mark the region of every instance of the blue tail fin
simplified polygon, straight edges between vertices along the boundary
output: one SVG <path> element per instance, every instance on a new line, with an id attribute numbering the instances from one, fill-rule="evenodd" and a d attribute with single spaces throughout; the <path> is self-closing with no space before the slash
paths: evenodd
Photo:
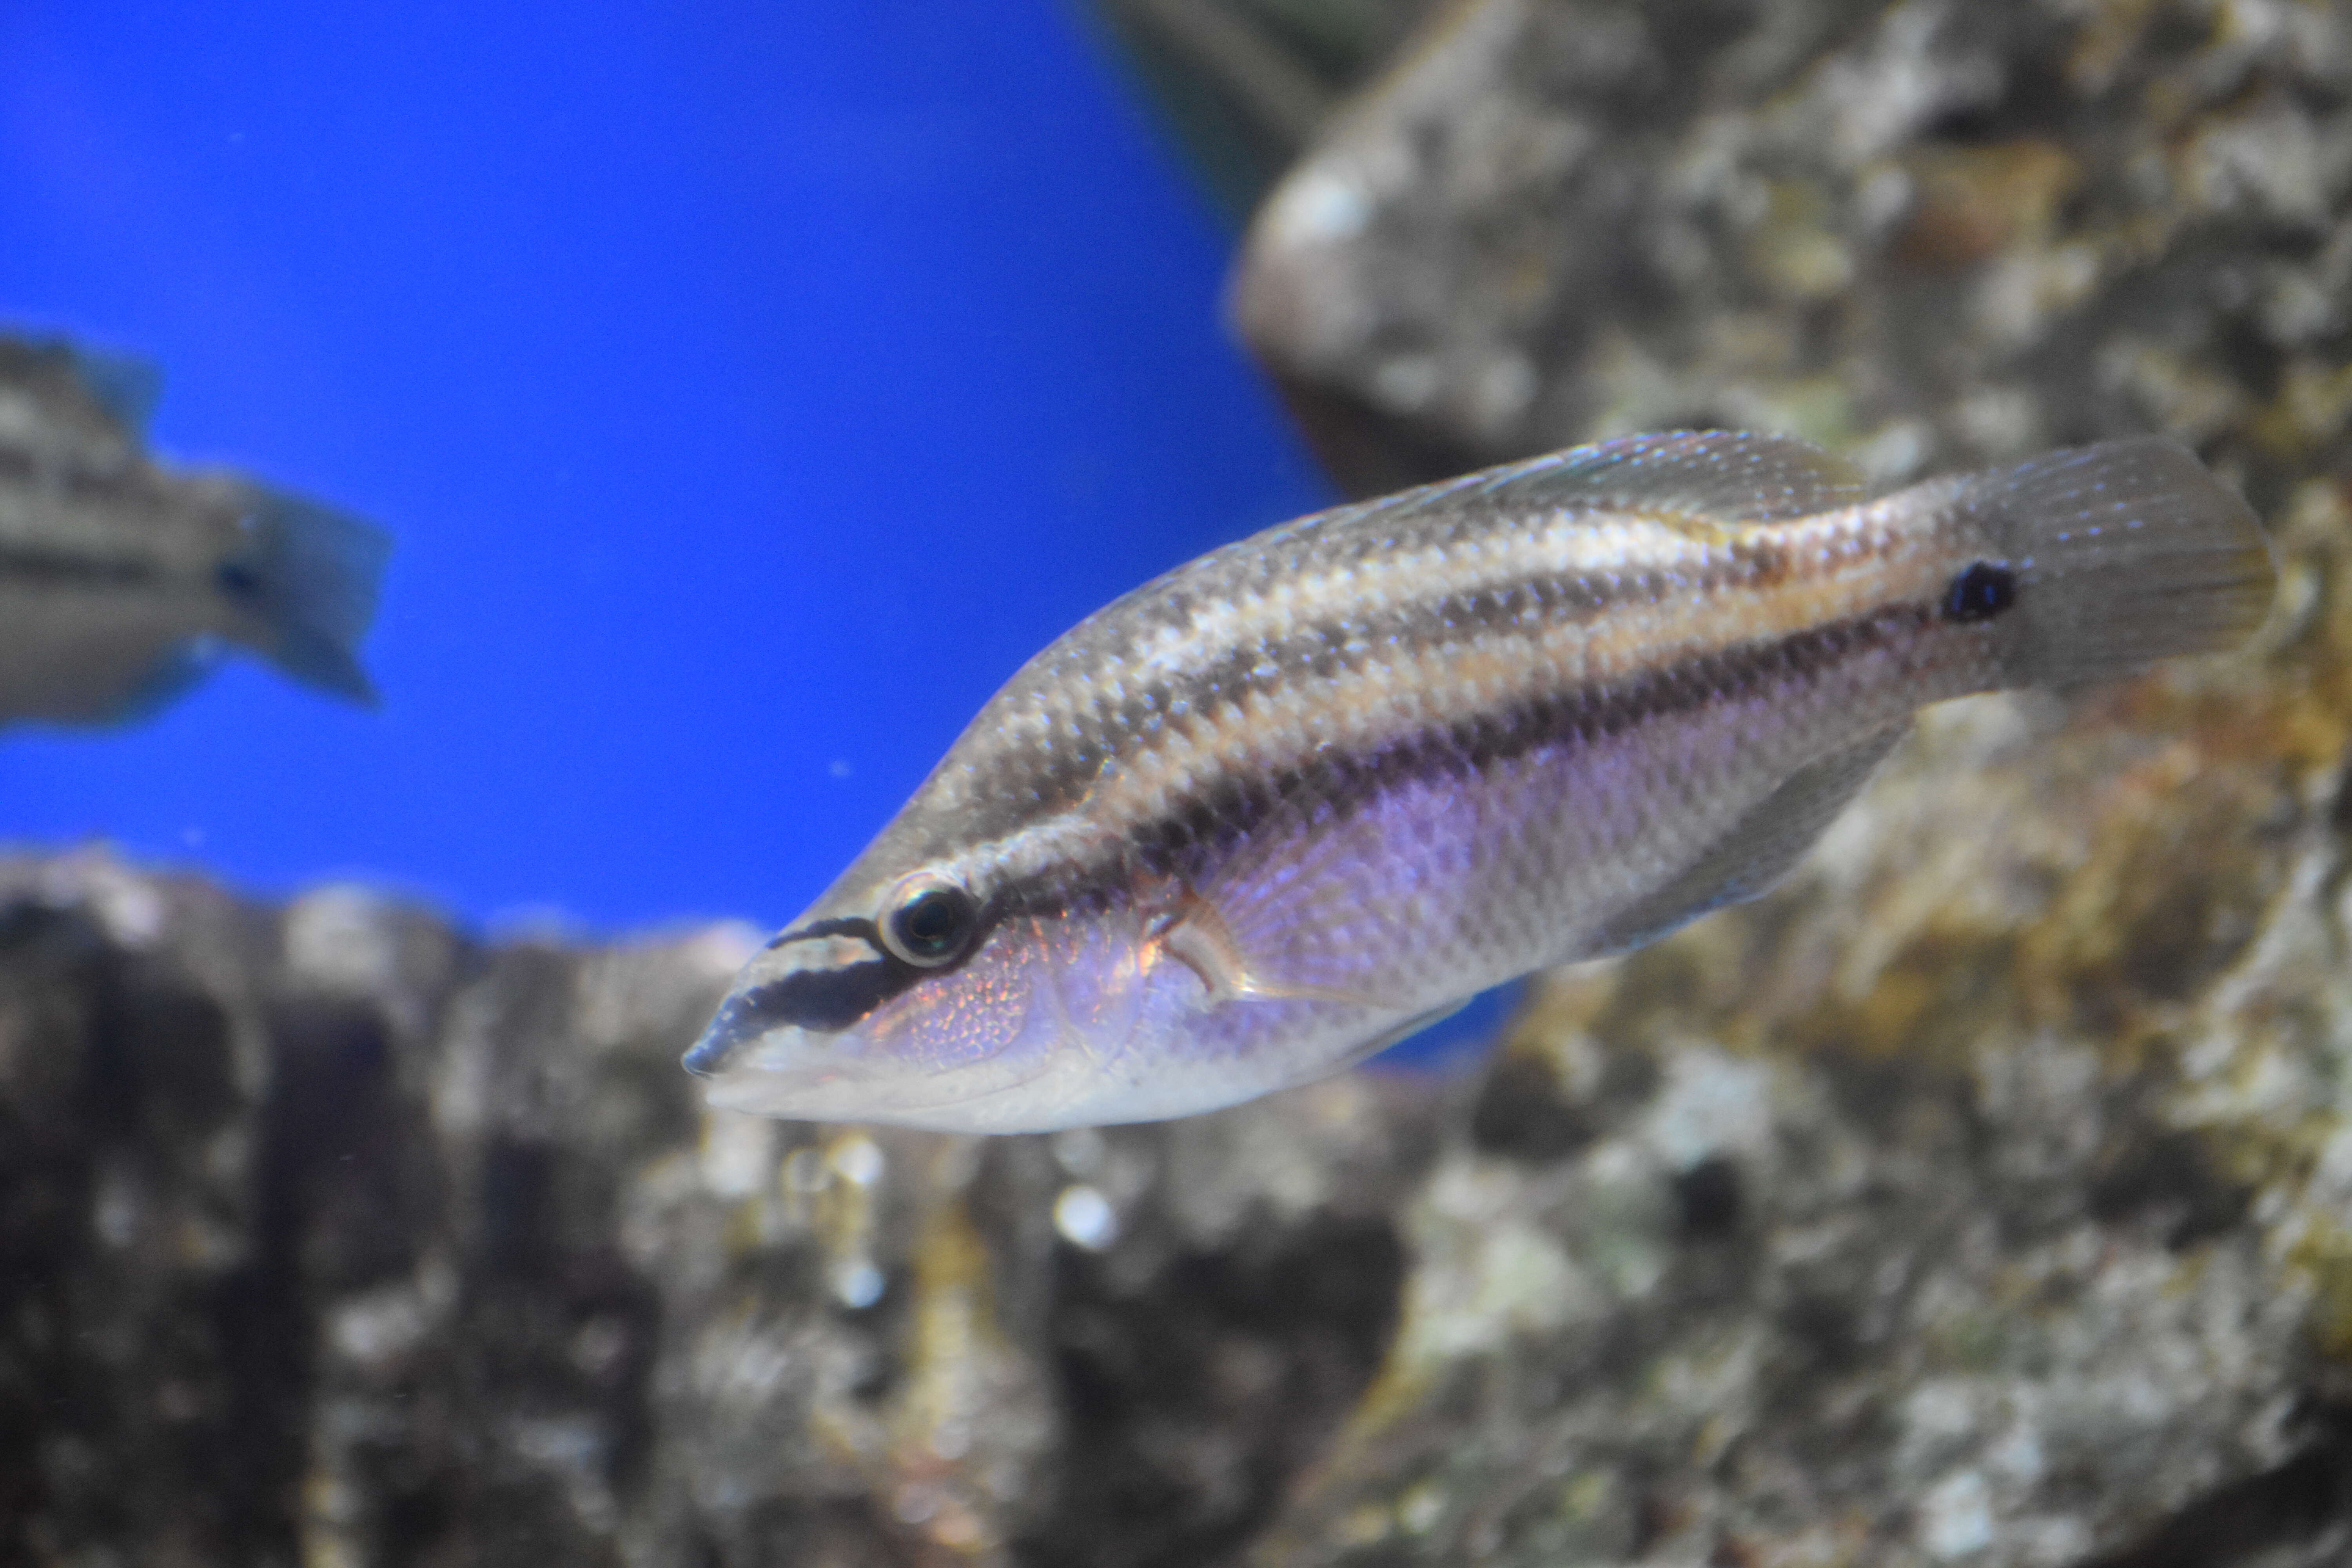
<path id="1" fill-rule="evenodd" d="M 357 648 L 374 616 L 382 571 L 391 548 L 391 537 L 370 524 L 284 492 L 257 489 L 246 521 L 248 542 L 218 566 L 220 590 L 264 624 L 260 649 L 292 677 L 331 693 L 367 705 L 375 701 L 375 689 L 358 660 Z"/>

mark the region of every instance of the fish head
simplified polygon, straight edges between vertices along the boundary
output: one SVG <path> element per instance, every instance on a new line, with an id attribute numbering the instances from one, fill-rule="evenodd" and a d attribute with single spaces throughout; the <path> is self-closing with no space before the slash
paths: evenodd
<path id="1" fill-rule="evenodd" d="M 946 862 L 890 877 L 854 871 L 747 963 L 685 1065 L 708 1079 L 710 1105 L 795 1119 L 851 1121 L 955 1131 L 1028 1131 L 1122 1119 L 1115 1106 L 1139 1020 L 1171 978 L 1150 963 L 1147 917 L 1115 901 L 1021 900 L 988 885 L 985 869 Z"/>

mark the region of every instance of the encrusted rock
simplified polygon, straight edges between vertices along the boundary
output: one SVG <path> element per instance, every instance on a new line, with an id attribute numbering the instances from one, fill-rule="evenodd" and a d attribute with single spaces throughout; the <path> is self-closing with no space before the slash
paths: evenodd
<path id="1" fill-rule="evenodd" d="M 1416 1087 L 1360 1077 L 1219 1119 L 999 1142 L 793 1125 L 702 1110 L 677 1059 L 750 948 L 751 932 L 726 927 L 615 948 L 480 947 L 423 912 L 351 888 L 324 889 L 274 913 L 88 854 L 0 867 L 0 1555 L 9 1561 L 345 1564 L 423 1561 L 586 1563 L 1192 1563 L 1229 1552 L 1262 1527 L 1372 1376 L 1394 1324 L 1405 1258 L 1393 1215 L 1434 1153 L 1435 1102 Z"/>
<path id="2" fill-rule="evenodd" d="M 2284 502 L 2284 478 L 2340 445 L 2352 402 L 2344 353 L 2352 268 L 2345 189 L 2352 180 L 2352 15 L 2322 0 L 1485 0 L 1453 7 L 1378 88 L 1352 103 L 1258 213 L 1235 293 L 1238 320 L 1354 488 L 1372 489 L 1608 435 L 1692 425 L 1778 429 L 1849 451 L 1887 482 L 2116 434 L 2162 428 L 2245 472 L 2263 508 Z"/>

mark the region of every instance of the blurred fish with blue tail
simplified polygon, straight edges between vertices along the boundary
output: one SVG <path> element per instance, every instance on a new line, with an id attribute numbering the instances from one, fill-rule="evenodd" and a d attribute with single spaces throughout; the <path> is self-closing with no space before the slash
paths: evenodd
<path id="1" fill-rule="evenodd" d="M 1319 514 L 1221 549 L 1115 601 L 1037 655 L 988 703 L 900 814 L 811 910 L 751 961 L 688 1062 L 716 1105 L 782 1116 L 1002 1132 L 1171 1117 L 1228 1105 L 1340 1069 L 1515 975 L 1638 947 L 1716 908 L 1761 895 L 1801 857 L 1927 704 L 1975 692 L 2121 678 L 2164 658 L 2230 648 L 2265 617 L 2275 577 L 2267 539 L 2250 509 L 2185 449 L 2160 439 L 2126 439 L 1870 498 L 1850 465 L 1801 443 L 1769 436 L 1686 432 L 1611 441 Z"/>
<path id="2" fill-rule="evenodd" d="M 150 713 L 202 678 L 227 647 L 249 649 L 307 685 L 364 704 L 375 695 L 356 650 L 373 618 L 390 539 L 378 529 L 327 508 L 227 472 L 168 473 L 144 453 L 144 427 L 161 379 L 141 362 L 89 353 L 58 341 L 0 337 L 0 721 L 102 725 Z"/>

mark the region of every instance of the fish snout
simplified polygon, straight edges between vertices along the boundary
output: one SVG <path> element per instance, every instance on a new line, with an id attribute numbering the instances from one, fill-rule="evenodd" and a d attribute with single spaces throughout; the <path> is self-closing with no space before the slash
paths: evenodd
<path id="1" fill-rule="evenodd" d="M 742 996 L 730 996 L 682 1059 L 687 1071 L 705 1079 L 718 1076 L 769 1030 L 767 1022 L 753 1017 Z"/>
<path id="2" fill-rule="evenodd" d="M 713 1103 L 722 1103 L 756 1087 L 759 1098 L 783 1103 L 856 1071 L 856 1037 L 807 1027 L 778 1016 L 770 996 L 758 988 L 740 989 L 727 999 L 698 1041 L 687 1052 L 682 1061 L 688 1072 L 713 1081 Z"/>
<path id="3" fill-rule="evenodd" d="M 865 923 L 825 921 L 809 923 L 773 941 L 746 965 L 704 1034 L 683 1058 L 688 1071 L 709 1079 L 748 1071 L 789 1075 L 838 1068 L 855 1047 L 854 1028 L 878 1005 L 906 986 L 911 973 L 864 932 L 840 928 Z"/>
<path id="4" fill-rule="evenodd" d="M 778 1020 L 754 995 L 730 998 L 683 1059 L 687 1070 L 707 1080 L 706 1102 L 715 1108 L 809 1120 L 867 1120 L 876 1107 L 888 1103 L 889 1064 L 861 1059 L 855 1037 L 835 1035 Z"/>

